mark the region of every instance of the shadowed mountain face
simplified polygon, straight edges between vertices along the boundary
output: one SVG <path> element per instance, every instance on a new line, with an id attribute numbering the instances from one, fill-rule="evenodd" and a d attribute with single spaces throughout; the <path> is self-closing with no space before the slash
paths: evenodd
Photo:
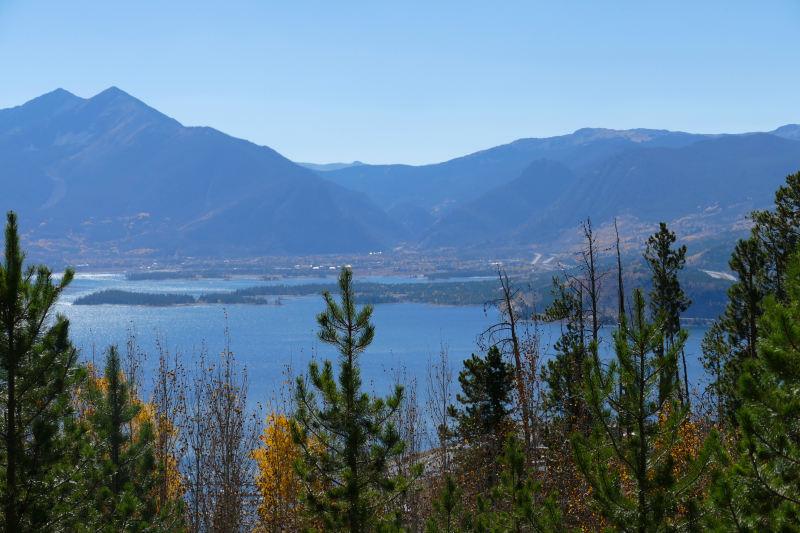
<path id="1" fill-rule="evenodd" d="M 744 136 L 728 136 L 702 141 L 680 148 L 635 148 L 610 157 L 594 169 L 573 182 L 558 199 L 514 231 L 508 241 L 517 244 L 553 241 L 567 229 L 574 228 L 589 215 L 598 223 L 607 223 L 620 216 L 647 231 L 660 221 L 665 221 L 685 235 L 700 235 L 728 231 L 737 226 L 742 227 L 744 216 L 754 209 L 770 209 L 773 205 L 775 191 L 784 184 L 786 175 L 800 170 L 800 143 L 770 134 L 753 134 Z M 635 233 L 635 227 L 628 226 L 627 233 Z"/>
<path id="2" fill-rule="evenodd" d="M 423 232 L 420 238 L 420 245 L 426 248 L 480 246 L 503 241 L 507 235 L 529 220 L 533 215 L 545 209 L 563 194 L 577 178 L 573 172 L 564 164 L 556 161 L 537 160 L 524 169 L 518 178 L 490 190 L 471 202 L 445 215 Z"/>
<path id="3" fill-rule="evenodd" d="M 86 100 L 59 89 L 19 107 L 0 111 L 0 186 L 4 192 L 0 209 L 18 211 L 28 244 L 50 253 L 152 254 L 231 255 L 350 252 L 383 249 L 409 236 L 407 230 L 361 193 L 346 190 L 289 161 L 272 149 L 234 138 L 210 128 L 186 127 L 114 87 Z"/>
<path id="4" fill-rule="evenodd" d="M 536 161 L 524 170 L 518 178 L 488 191 L 475 200 L 446 214 L 423 232 L 418 243 L 422 248 L 433 249 L 444 247 L 475 248 L 499 248 L 561 243 L 562 247 L 577 235 L 576 227 L 589 216 L 598 224 L 611 224 L 616 216 L 625 222 L 625 233 L 634 239 L 650 233 L 658 222 L 665 221 L 682 236 L 712 235 L 745 228 L 744 215 L 755 209 L 769 209 L 772 205 L 775 191 L 789 174 L 800 170 L 800 142 L 770 134 L 750 134 L 739 136 L 724 136 L 706 139 L 681 147 L 639 146 L 608 156 L 579 178 L 563 163 L 545 160 Z"/>

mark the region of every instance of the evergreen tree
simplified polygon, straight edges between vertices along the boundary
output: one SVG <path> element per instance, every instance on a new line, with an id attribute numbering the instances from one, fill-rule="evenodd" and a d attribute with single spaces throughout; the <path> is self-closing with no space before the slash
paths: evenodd
<path id="1" fill-rule="evenodd" d="M 780 187 L 775 194 L 775 209 L 766 211 L 754 211 L 749 215 L 755 224 L 753 231 L 753 237 L 757 239 L 767 256 L 765 290 L 766 294 L 774 294 L 779 301 L 786 300 L 785 279 L 790 257 L 795 251 L 800 240 L 800 172 L 786 176 L 786 185 Z"/>
<path id="2" fill-rule="evenodd" d="M 621 327 L 613 333 L 616 357 L 604 368 L 597 356 L 597 344 L 592 342 L 585 368 L 585 399 L 597 424 L 589 438 L 575 432 L 571 438 L 575 459 L 581 474 L 592 489 L 591 495 L 601 514 L 616 530 L 637 533 L 669 531 L 679 527 L 693 531 L 700 527 L 698 505 L 690 496 L 699 486 L 710 464 L 710 455 L 716 444 L 716 437 L 708 439 L 698 457 L 679 471 L 676 467 L 676 451 L 681 443 L 681 429 L 690 414 L 689 408 L 677 401 L 677 380 L 672 372 L 688 334 L 684 330 L 678 331 L 674 343 L 660 354 L 667 319 L 665 313 L 658 313 L 654 324 L 647 321 L 647 305 L 641 291 L 637 290 L 634 295 L 630 321 L 623 314 Z M 673 379 L 661 379 L 661 375 L 669 372 Z M 633 431 L 623 431 L 621 425 L 629 426 Z M 625 392 L 620 394 L 620 383 Z"/>
<path id="3" fill-rule="evenodd" d="M 461 502 L 463 491 L 456 484 L 452 476 L 448 474 L 440 491 L 439 498 L 432 501 L 432 513 L 426 522 L 425 533 L 465 533 L 472 530 L 472 515 L 469 511 L 465 511 Z"/>
<path id="4" fill-rule="evenodd" d="M 542 377 L 548 386 L 545 402 L 545 409 L 566 420 L 571 428 L 583 427 L 586 414 L 582 398 L 582 374 L 586 351 L 581 318 L 582 314 L 581 303 L 574 292 L 554 277 L 552 294 L 555 298 L 553 303 L 545 309 L 542 319 L 547 322 L 561 322 L 561 335 L 554 345 L 554 357 L 546 362 L 542 367 Z"/>
<path id="5" fill-rule="evenodd" d="M 738 461 L 727 474 L 720 474 L 714 485 L 713 498 L 722 512 L 716 525 L 719 531 L 798 531 L 800 527 L 800 406 L 800 257 L 796 256 L 788 265 L 783 287 L 783 302 L 775 295 L 769 296 L 764 305 L 764 317 L 759 321 L 762 332 L 758 347 L 758 358 L 750 358 L 744 364 L 739 383 L 739 394 L 743 403 L 736 416 L 740 424 L 741 438 Z"/>
<path id="6" fill-rule="evenodd" d="M 107 352 L 103 379 L 90 379 L 86 394 L 88 403 L 91 407 L 90 422 L 97 438 L 99 463 L 95 483 L 92 490 L 96 504 L 93 519 L 82 525 L 89 532 L 99 527 L 108 532 L 132 532 L 159 531 L 161 526 L 167 522 L 171 511 L 176 510 L 173 504 L 160 517 L 156 508 L 155 491 L 159 471 L 153 447 L 155 436 L 151 421 L 141 416 L 143 405 L 131 396 L 131 384 L 123 373 L 121 359 L 117 346 L 110 346 Z"/>
<path id="7" fill-rule="evenodd" d="M 711 387 L 717 396 L 721 414 L 730 424 L 737 424 L 733 415 L 741 404 L 735 388 L 745 362 L 757 356 L 756 348 L 760 335 L 758 320 L 763 311 L 763 300 L 773 294 L 780 302 L 786 299 L 785 282 L 788 258 L 800 241 L 800 172 L 787 176 L 785 185 L 780 187 L 775 195 L 775 209 L 767 211 L 755 211 L 750 214 L 754 226 L 748 239 L 740 240 L 728 265 L 738 275 L 738 281 L 727 291 L 730 300 L 723 315 L 706 335 L 703 344 L 703 366 L 714 378 Z"/>
<path id="8" fill-rule="evenodd" d="M 390 531 L 399 528 L 397 513 L 384 517 L 381 513 L 410 488 L 413 480 L 391 473 L 392 463 L 401 457 L 406 447 L 394 423 L 404 397 L 404 389 L 399 383 L 389 397 L 372 399 L 363 389 L 358 358 L 374 339 L 374 326 L 369 322 L 374 308 L 367 304 L 359 312 L 356 308 L 352 271 L 343 267 L 338 280 L 341 304 L 337 304 L 328 291 L 322 292 L 327 309 L 316 317 L 320 328 L 318 337 L 322 342 L 336 347 L 339 352 L 338 384 L 330 360 L 323 361 L 322 368 L 315 362 L 309 363 L 309 381 L 313 391 L 302 377 L 298 377 L 296 394 L 297 408 L 291 427 L 293 441 L 300 449 L 300 457 L 294 464 L 304 487 L 303 499 L 310 517 L 320 521 L 325 531 L 345 531 L 359 533 L 377 530 Z M 421 464 L 412 469 L 414 476 L 421 475 Z"/>
<path id="9" fill-rule="evenodd" d="M 8 533 L 53 531 L 66 526 L 85 503 L 84 495 L 75 493 L 74 487 L 82 481 L 91 454 L 87 453 L 87 431 L 73 419 L 72 397 L 86 376 L 85 370 L 78 365 L 78 353 L 69 340 L 69 320 L 62 315 L 54 315 L 54 307 L 63 290 L 73 279 L 74 271 L 67 269 L 58 285 L 54 282 L 51 270 L 44 266 L 24 266 L 25 253 L 21 250 L 16 215 L 10 211 L 7 216 L 4 263 L 0 267 L 0 499 L 3 530 Z"/>
<path id="10" fill-rule="evenodd" d="M 508 533 L 566 531 L 562 522 L 562 514 L 557 503 L 558 493 L 554 492 L 547 498 L 539 502 L 542 486 L 541 482 L 534 482 L 525 469 L 525 457 L 515 435 L 510 433 L 505 448 L 505 455 L 498 460 L 503 468 L 498 485 L 492 488 L 489 502 L 479 496 L 477 504 L 478 514 L 476 532 Z M 498 511 L 491 511 L 489 507 L 494 507 Z"/>
<path id="11" fill-rule="evenodd" d="M 456 399 L 464 408 L 458 409 L 452 404 L 448 409 L 448 414 L 457 421 L 456 433 L 469 443 L 485 449 L 492 458 L 502 453 L 502 445 L 510 424 L 510 406 L 512 399 L 513 382 L 515 374 L 513 365 L 504 361 L 501 353 L 496 346 L 491 346 L 485 358 L 472 354 L 471 358 L 464 361 L 464 370 L 460 371 L 458 379 L 462 392 L 456 395 Z"/>
<path id="12" fill-rule="evenodd" d="M 650 236 L 646 243 L 646 250 L 644 256 L 652 273 L 653 290 L 649 293 L 651 311 L 654 317 L 659 313 L 664 313 L 662 346 L 659 347 L 659 354 L 662 354 L 673 345 L 680 330 L 680 316 L 691 306 L 691 300 L 687 298 L 679 283 L 678 272 L 684 268 L 687 249 L 685 245 L 673 251 L 672 246 L 676 240 L 675 233 L 668 230 L 667 225 L 662 222 L 657 233 Z M 681 355 L 683 364 L 685 388 L 683 392 L 688 402 L 689 390 L 685 356 L 682 350 Z M 674 375 L 665 374 L 666 378 L 672 380 L 679 375 L 677 361 L 674 369 L 666 369 Z M 680 387 L 680 379 L 677 386 Z"/>
<path id="13" fill-rule="evenodd" d="M 756 347 L 759 336 L 758 319 L 762 315 L 766 288 L 764 281 L 767 275 L 767 254 L 755 237 L 738 242 L 729 263 L 730 269 L 737 274 L 739 281 L 733 284 L 727 291 L 729 302 L 723 315 L 704 336 L 702 361 L 704 368 L 712 377 L 711 387 L 718 399 L 719 415 L 730 422 L 733 418 L 733 414 L 741 406 L 736 389 L 743 365 L 749 359 L 756 358 Z"/>
<path id="14" fill-rule="evenodd" d="M 460 371 L 458 379 L 462 392 L 455 397 L 462 407 L 458 409 L 453 405 L 448 406 L 448 415 L 458 423 L 453 434 L 460 442 L 468 444 L 457 452 L 461 463 L 477 473 L 485 490 L 494 484 L 498 469 L 496 458 L 502 454 L 505 438 L 511 427 L 510 410 L 515 372 L 512 364 L 504 362 L 502 354 L 496 346 L 491 346 L 485 358 L 472 354 L 471 358 L 464 361 L 464 369 Z"/>

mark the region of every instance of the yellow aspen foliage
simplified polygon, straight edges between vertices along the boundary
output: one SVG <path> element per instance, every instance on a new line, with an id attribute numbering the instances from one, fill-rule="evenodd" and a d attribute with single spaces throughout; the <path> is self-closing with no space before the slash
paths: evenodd
<path id="1" fill-rule="evenodd" d="M 253 451 L 253 457 L 257 464 L 257 472 L 255 480 L 261 499 L 258 509 L 259 525 L 256 531 L 260 533 L 283 531 L 300 531 L 302 522 L 302 505 L 300 501 L 301 482 L 293 468 L 293 464 L 299 455 L 299 448 L 293 444 L 290 430 L 289 419 L 283 414 L 271 413 L 266 416 L 266 426 L 261 438 L 263 446 Z"/>
<path id="2" fill-rule="evenodd" d="M 137 399 L 142 408 L 133 422 L 134 435 L 138 435 L 138 429 L 143 423 L 148 422 L 152 425 L 156 436 L 155 441 L 156 447 L 160 443 L 177 440 L 179 433 L 178 429 L 165 417 L 158 417 L 155 407 L 152 402 L 142 402 Z M 163 464 L 164 470 L 162 475 L 166 481 L 166 500 L 176 500 L 182 497 L 185 491 L 184 481 L 179 468 L 179 458 L 172 453 L 162 454 L 157 452 L 157 457 Z"/>

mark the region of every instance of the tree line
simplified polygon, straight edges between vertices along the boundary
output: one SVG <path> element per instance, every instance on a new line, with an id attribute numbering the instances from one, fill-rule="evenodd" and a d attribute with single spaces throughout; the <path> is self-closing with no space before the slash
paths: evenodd
<path id="1" fill-rule="evenodd" d="M 145 398 L 145 355 L 131 332 L 124 347 L 108 346 L 100 363 L 82 356 L 69 341 L 69 319 L 54 312 L 54 305 L 75 274 L 68 269 L 59 281 L 48 268 L 25 266 L 15 214 L 8 213 L 4 261 L 0 271 L 0 515 L 4 531 L 269 532 L 275 531 L 424 532 L 619 531 L 794 531 L 800 529 L 800 250 L 800 175 L 796 173 L 776 193 L 774 209 L 751 213 L 752 234 L 738 243 L 729 264 L 739 280 L 730 287 L 725 312 L 704 337 L 702 363 L 712 382 L 699 392 L 688 379 L 682 316 L 692 303 L 677 277 L 686 263 L 686 249 L 663 222 L 645 244 L 644 259 L 650 272 L 649 286 L 626 291 L 619 242 L 604 248 L 589 218 L 582 225 L 582 244 L 574 256 L 578 267 L 553 277 L 550 304 L 539 312 L 521 299 L 521 288 L 500 270 L 498 296 L 485 304 L 501 318 L 477 338 L 482 351 L 455 368 L 444 345 L 419 376 L 402 367 L 394 370 L 393 389 L 380 393 L 365 386 L 359 361 L 374 339 L 373 305 L 357 306 L 352 271 L 341 269 L 337 295 L 323 290 L 324 309 L 317 317 L 319 341 L 337 349 L 337 361 L 313 361 L 299 373 L 288 367 L 283 387 L 271 401 L 265 418 L 246 401 L 250 384 L 229 346 L 213 357 L 204 344 L 192 356 L 168 349 L 163 338 L 157 345 L 149 398 Z M 540 328 L 543 323 L 557 324 L 559 335 L 551 346 Z M 607 310 L 608 290 L 615 290 L 615 311 Z M 600 356 L 603 342 L 610 346 L 611 357 Z M 612 268 L 600 258 L 617 257 Z"/>

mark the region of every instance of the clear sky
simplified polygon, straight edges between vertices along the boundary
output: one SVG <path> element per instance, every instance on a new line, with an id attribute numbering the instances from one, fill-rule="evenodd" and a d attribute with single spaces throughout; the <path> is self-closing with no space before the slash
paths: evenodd
<path id="1" fill-rule="evenodd" d="M 766 131 L 788 123 L 800 123 L 800 1 L 549 1 L 363 1 L 129 1 L 0 0 L 0 108 L 12 107 L 59 87 L 86 98 L 114 85 L 185 124 L 211 126 L 229 134 L 269 146 L 295 161 L 423 164 L 441 161 L 525 137 L 543 137 L 569 133 L 581 127 L 659 128 L 702 133 Z"/>

